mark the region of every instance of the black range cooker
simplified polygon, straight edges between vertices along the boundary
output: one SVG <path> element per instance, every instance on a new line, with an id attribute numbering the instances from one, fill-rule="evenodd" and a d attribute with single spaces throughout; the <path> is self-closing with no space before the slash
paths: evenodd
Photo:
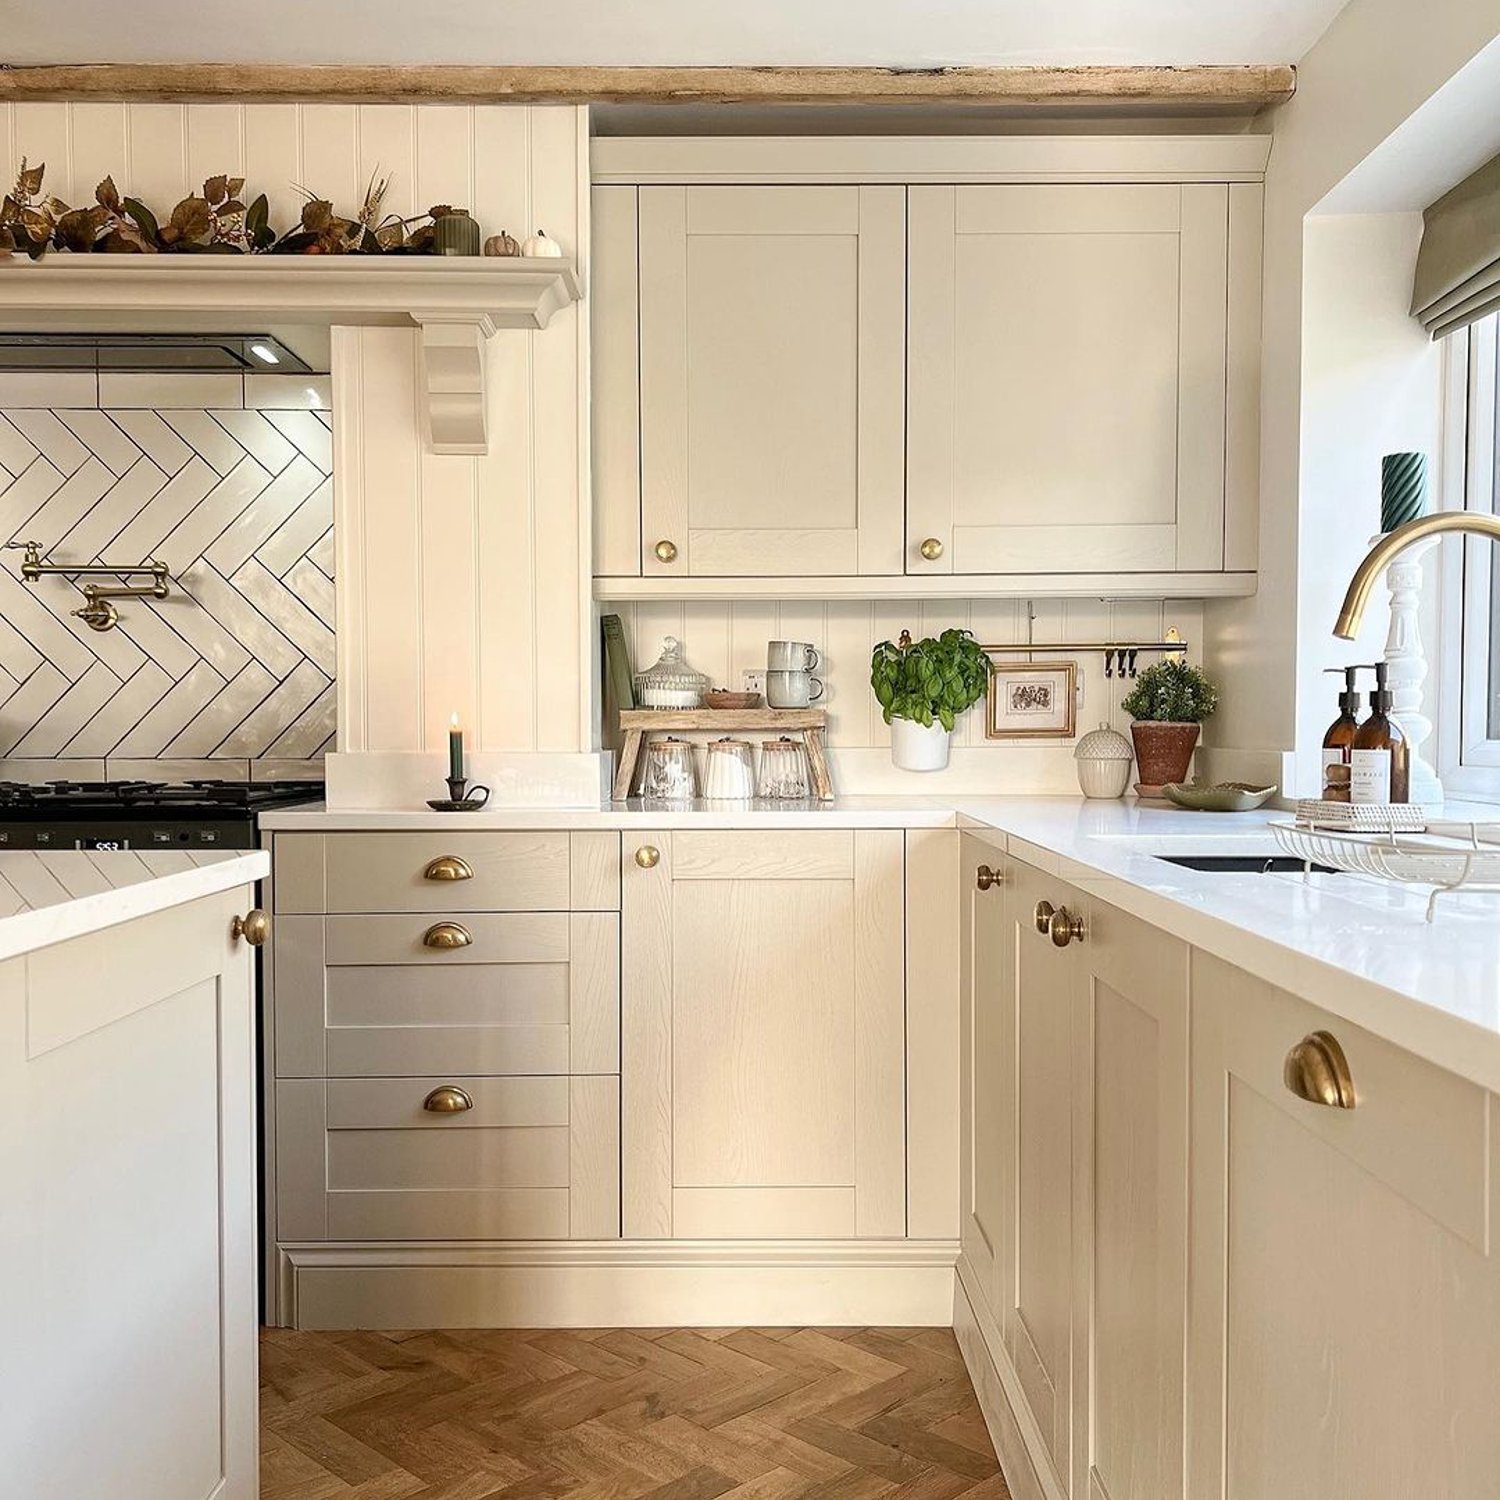
<path id="1" fill-rule="evenodd" d="M 251 849 L 259 846 L 257 815 L 268 809 L 321 800 L 325 792 L 322 781 L 304 780 L 254 783 L 196 779 L 183 783 L 136 781 L 88 782 L 56 781 L 38 785 L 0 781 L 0 849 Z"/>

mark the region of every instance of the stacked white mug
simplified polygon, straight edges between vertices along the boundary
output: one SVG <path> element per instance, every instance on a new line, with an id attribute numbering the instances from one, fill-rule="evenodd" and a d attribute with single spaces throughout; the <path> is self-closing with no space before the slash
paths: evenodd
<path id="1" fill-rule="evenodd" d="M 768 642 L 765 694 L 768 707 L 790 709 L 805 708 L 819 700 L 824 692 L 824 683 L 812 675 L 820 662 L 819 654 L 810 643 L 776 640 Z"/>

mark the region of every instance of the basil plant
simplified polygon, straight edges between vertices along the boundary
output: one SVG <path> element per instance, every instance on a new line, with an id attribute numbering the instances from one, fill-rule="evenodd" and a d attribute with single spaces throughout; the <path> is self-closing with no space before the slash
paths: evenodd
<path id="1" fill-rule="evenodd" d="M 871 660 L 871 684 L 887 724 L 899 717 L 927 727 L 939 722 L 944 730 L 951 732 L 958 716 L 985 695 L 991 667 L 989 659 L 968 629 L 947 629 L 938 637 L 912 642 L 909 632 L 903 631 L 897 643 L 883 641 L 874 648 Z"/>

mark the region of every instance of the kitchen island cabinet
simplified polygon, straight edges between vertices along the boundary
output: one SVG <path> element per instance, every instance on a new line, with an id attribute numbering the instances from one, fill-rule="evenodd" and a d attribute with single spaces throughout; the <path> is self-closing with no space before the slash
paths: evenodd
<path id="1" fill-rule="evenodd" d="M 251 951 L 235 921 L 251 907 L 251 884 L 266 868 L 265 856 L 69 852 L 0 855 L 0 889 L 10 907 L 20 891 L 37 907 L 0 922 L 0 1229 L 0 1447 L 4 1493 L 30 1500 L 70 1500 L 95 1493 L 116 1500 L 253 1500 L 257 1493 L 254 1016 Z"/>

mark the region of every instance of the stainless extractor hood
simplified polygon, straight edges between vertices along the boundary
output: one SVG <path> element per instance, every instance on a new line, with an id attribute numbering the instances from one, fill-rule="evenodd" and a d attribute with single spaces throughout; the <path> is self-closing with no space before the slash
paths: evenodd
<path id="1" fill-rule="evenodd" d="M 74 370 L 275 373 L 310 374 L 312 368 L 277 338 L 269 334 L 155 333 L 30 333 L 0 332 L 0 371 Z"/>

